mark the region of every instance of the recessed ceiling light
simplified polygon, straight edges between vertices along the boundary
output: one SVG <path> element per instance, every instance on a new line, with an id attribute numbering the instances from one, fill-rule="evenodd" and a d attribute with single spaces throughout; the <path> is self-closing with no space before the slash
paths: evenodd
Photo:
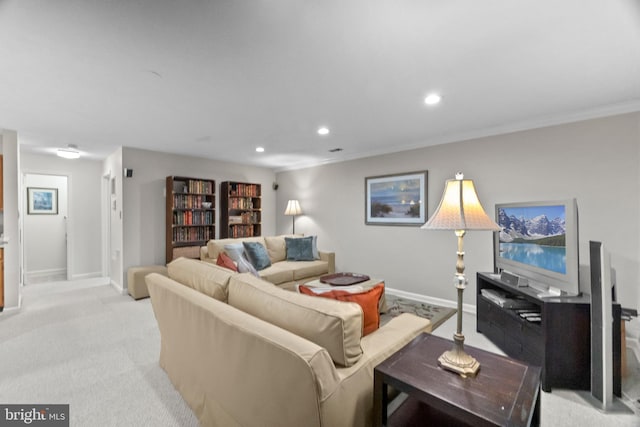
<path id="1" fill-rule="evenodd" d="M 255 151 L 260 153 L 265 151 L 264 147 L 259 146 L 257 147 L 256 147 Z"/>
<path id="2" fill-rule="evenodd" d="M 430 105 L 434 105 L 438 104 L 441 100 L 442 98 L 439 94 L 433 93 L 428 95 L 427 95 L 424 100 L 425 104 Z"/>
<path id="3" fill-rule="evenodd" d="M 327 135 L 331 132 L 330 131 L 327 127 L 320 127 L 319 129 L 318 127 L 317 133 L 320 135 Z"/>
<path id="4" fill-rule="evenodd" d="M 58 149 L 56 154 L 60 157 L 67 159 L 77 159 L 80 157 L 80 153 L 77 149 L 77 146 L 69 143 L 68 148 L 64 149 Z"/>

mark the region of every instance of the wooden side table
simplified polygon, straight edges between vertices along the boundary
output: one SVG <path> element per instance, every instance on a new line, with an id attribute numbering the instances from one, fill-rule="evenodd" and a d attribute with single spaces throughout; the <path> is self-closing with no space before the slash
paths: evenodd
<path id="1" fill-rule="evenodd" d="M 417 337 L 410 343 L 376 367 L 374 371 L 374 426 L 403 426 L 424 425 L 489 426 L 520 426 L 539 425 L 540 391 L 540 368 L 468 346 L 464 349 L 481 363 L 480 371 L 475 377 L 463 378 L 456 374 L 439 368 L 437 359 L 443 352 L 452 348 L 454 342 L 425 333 Z M 387 385 L 407 394 L 408 398 L 388 418 L 387 407 L 389 403 Z"/>

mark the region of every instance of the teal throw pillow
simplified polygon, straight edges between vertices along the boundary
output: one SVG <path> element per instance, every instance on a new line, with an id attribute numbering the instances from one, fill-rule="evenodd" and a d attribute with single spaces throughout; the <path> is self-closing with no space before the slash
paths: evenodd
<path id="1" fill-rule="evenodd" d="M 242 242 L 247 256 L 250 262 L 257 271 L 262 270 L 272 265 L 266 249 L 261 243 L 257 242 Z"/>
<path id="2" fill-rule="evenodd" d="M 313 251 L 312 247 L 313 243 L 313 239 L 310 235 L 309 237 L 295 238 L 291 238 L 285 237 L 286 248 L 287 256 L 287 260 L 292 261 L 313 261 L 314 259 Z"/>

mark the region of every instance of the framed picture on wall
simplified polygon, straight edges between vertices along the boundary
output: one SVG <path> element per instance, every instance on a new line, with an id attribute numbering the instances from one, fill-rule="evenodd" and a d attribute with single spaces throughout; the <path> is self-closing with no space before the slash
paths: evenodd
<path id="1" fill-rule="evenodd" d="M 55 188 L 45 188 L 27 187 L 27 197 L 28 205 L 27 214 L 39 214 L 58 215 L 58 190 Z"/>
<path id="2" fill-rule="evenodd" d="M 371 225 L 394 225 L 421 226 L 426 222 L 427 200 L 427 171 L 421 171 L 408 173 L 370 177 L 365 178 L 365 223 Z"/>

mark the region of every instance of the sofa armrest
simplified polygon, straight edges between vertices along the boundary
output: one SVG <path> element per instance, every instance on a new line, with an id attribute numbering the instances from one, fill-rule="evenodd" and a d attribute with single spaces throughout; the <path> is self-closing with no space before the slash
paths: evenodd
<path id="1" fill-rule="evenodd" d="M 200 249 L 200 260 L 203 261 L 211 263 L 216 264 L 216 259 L 214 258 L 210 258 L 207 246 L 201 246 Z"/>
<path id="2" fill-rule="evenodd" d="M 427 319 L 408 313 L 405 313 L 393 318 L 386 324 L 373 333 L 362 338 L 361 345 L 363 349 L 363 353 L 367 355 L 374 367 L 396 352 L 418 335 L 423 332 L 431 332 L 432 328 L 431 322 Z"/>
<path id="3" fill-rule="evenodd" d="M 328 274 L 332 274 L 335 273 L 335 253 L 333 252 L 318 251 L 319 257 L 320 255 L 320 260 L 326 261 L 328 264 Z"/>
<path id="4" fill-rule="evenodd" d="M 326 425 L 336 426 L 367 427 L 373 425 L 373 386 L 374 368 L 380 363 L 400 349 L 421 333 L 431 331 L 431 324 L 429 320 L 411 314 L 405 313 L 394 318 L 376 331 L 362 338 L 361 345 L 363 352 L 363 356 L 357 364 L 351 367 L 338 369 L 341 381 L 339 390 L 322 403 L 321 411 Z M 348 411 L 344 408 L 357 408 Z"/>

